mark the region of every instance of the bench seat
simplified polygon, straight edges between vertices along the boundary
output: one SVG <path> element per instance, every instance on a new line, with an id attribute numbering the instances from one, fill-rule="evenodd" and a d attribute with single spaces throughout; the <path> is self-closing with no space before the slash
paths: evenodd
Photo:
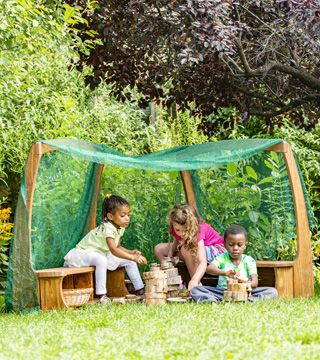
<path id="1" fill-rule="evenodd" d="M 64 309 L 69 308 L 64 299 L 63 290 L 77 289 L 94 288 L 94 275 L 95 267 L 88 267 L 70 268 L 60 267 L 50 269 L 36 270 L 35 272 L 38 282 L 38 297 L 41 310 Z M 107 278 L 107 292 L 109 297 L 120 297 L 128 294 L 125 284 L 125 269 L 122 267 L 112 271 L 108 271 Z M 88 301 L 93 300 L 93 293 Z"/>

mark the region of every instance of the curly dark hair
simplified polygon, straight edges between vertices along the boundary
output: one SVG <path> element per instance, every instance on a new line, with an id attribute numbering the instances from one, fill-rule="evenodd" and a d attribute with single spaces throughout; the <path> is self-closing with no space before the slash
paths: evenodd
<path id="1" fill-rule="evenodd" d="M 129 203 L 123 198 L 117 195 L 111 195 L 106 197 L 105 196 L 102 206 L 102 222 L 104 222 L 108 221 L 107 217 L 107 213 L 111 213 L 114 214 L 118 207 L 121 206 L 128 206 L 129 208 Z"/>

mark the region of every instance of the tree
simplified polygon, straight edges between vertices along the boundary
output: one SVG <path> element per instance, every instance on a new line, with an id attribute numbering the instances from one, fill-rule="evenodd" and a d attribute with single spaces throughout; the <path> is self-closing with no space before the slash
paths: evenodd
<path id="1" fill-rule="evenodd" d="M 263 115 L 268 119 L 295 109 L 301 109 L 315 120 L 320 106 L 320 64 L 318 55 L 320 48 L 320 0 L 275 0 L 271 1 L 193 0 L 98 0 L 98 7 L 84 15 L 88 22 L 88 27 L 82 27 L 79 35 L 85 40 L 92 36 L 93 29 L 101 40 L 101 44 L 92 48 L 90 53 L 82 54 L 81 62 L 93 66 L 94 74 L 89 80 L 93 88 L 103 79 L 107 82 L 115 84 L 115 91 L 119 97 L 123 96 L 123 89 L 128 85 L 135 86 L 149 98 L 159 99 L 184 105 L 194 100 L 198 108 L 205 113 L 210 113 L 218 106 L 233 105 L 242 111 L 244 118 L 251 114 Z M 68 3 L 79 5 L 80 0 L 72 0 Z"/>

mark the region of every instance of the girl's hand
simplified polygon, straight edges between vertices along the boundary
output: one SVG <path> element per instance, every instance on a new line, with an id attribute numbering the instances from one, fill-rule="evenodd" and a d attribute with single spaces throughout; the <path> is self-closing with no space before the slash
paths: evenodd
<path id="1" fill-rule="evenodd" d="M 147 260 L 144 256 L 136 254 L 133 257 L 135 262 L 138 264 L 143 265 L 147 264 Z"/>
<path id="2" fill-rule="evenodd" d="M 133 254 L 136 255 L 141 255 L 141 252 L 139 250 L 135 249 L 134 251 L 133 249 Z"/>
<path id="3" fill-rule="evenodd" d="M 192 279 L 189 281 L 188 287 L 188 291 L 191 291 L 192 288 L 199 285 L 200 284 L 196 281 Z"/>

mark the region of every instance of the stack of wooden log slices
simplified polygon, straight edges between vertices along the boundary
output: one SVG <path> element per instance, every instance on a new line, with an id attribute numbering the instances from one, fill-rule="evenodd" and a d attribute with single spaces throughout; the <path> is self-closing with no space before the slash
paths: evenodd
<path id="1" fill-rule="evenodd" d="M 227 301 L 231 301 L 235 302 L 242 301 L 247 301 L 249 296 L 250 296 L 252 290 L 251 285 L 250 283 L 246 281 L 244 282 L 240 280 L 236 279 L 228 279 L 227 282 L 227 289 L 224 293 L 224 300 Z"/>
<path id="2" fill-rule="evenodd" d="M 179 286 L 181 283 L 181 277 L 178 273 L 178 269 L 174 267 L 173 263 L 170 258 L 168 258 L 161 261 L 161 264 L 156 264 L 154 263 L 150 265 L 150 271 L 143 274 L 143 277 L 145 281 L 145 301 L 146 305 L 162 305 L 166 303 L 166 299 L 173 297 L 178 296 L 179 290 Z"/>

